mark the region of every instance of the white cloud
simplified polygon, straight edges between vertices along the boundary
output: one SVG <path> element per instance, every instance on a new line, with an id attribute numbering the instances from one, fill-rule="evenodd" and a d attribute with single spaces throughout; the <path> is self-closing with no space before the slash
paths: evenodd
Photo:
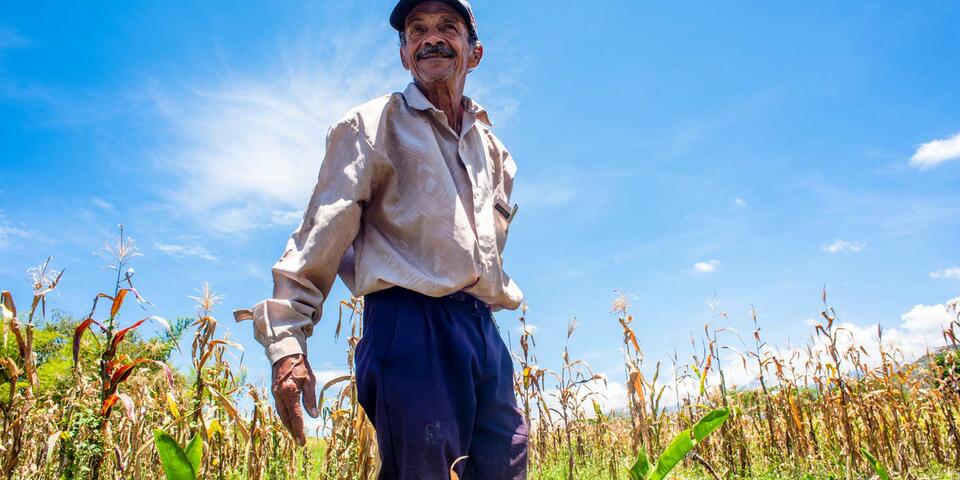
<path id="1" fill-rule="evenodd" d="M 930 306 L 919 304 L 901 316 L 903 328 L 915 332 L 922 332 L 939 334 L 948 323 L 956 317 L 948 311 L 945 304 L 939 304 Z"/>
<path id="2" fill-rule="evenodd" d="M 702 273 L 709 273 L 713 272 L 717 270 L 721 264 L 721 262 L 717 260 L 713 259 L 705 262 L 698 262 L 693 265 L 693 269 L 697 272 Z"/>
<path id="3" fill-rule="evenodd" d="M 934 140 L 920 145 L 909 161 L 911 166 L 921 169 L 931 168 L 939 165 L 947 161 L 960 159 L 960 132 L 948 138 Z"/>
<path id="4" fill-rule="evenodd" d="M 275 65 L 238 72 L 228 72 L 217 78 L 205 78 L 179 89 L 157 81 L 148 92 L 156 113 L 173 137 L 166 150 L 156 152 L 157 165 L 177 178 L 164 194 L 174 207 L 194 215 L 217 230 L 231 232 L 260 228 L 296 225 L 314 184 L 323 155 L 327 128 L 352 107 L 379 96 L 404 89 L 410 75 L 398 67 L 395 39 L 380 28 L 354 28 L 347 40 L 317 43 L 313 36 L 297 44 L 281 44 Z M 325 32 L 315 38 L 347 38 Z"/>
<path id="5" fill-rule="evenodd" d="M 822 246 L 822 250 L 831 253 L 838 253 L 844 251 L 859 252 L 867 245 L 863 242 L 853 242 L 839 239 L 831 244 Z"/>
<path id="6" fill-rule="evenodd" d="M 939 271 L 933 272 L 929 274 L 931 278 L 938 279 L 960 280 L 960 267 L 951 267 Z"/>
<path id="7" fill-rule="evenodd" d="M 155 242 L 153 248 L 166 255 L 176 258 L 184 258 L 193 257 L 211 261 L 219 260 L 205 248 L 198 246 L 193 246 L 174 244 L 168 244 L 160 242 Z"/>
<path id="8" fill-rule="evenodd" d="M 628 393 L 626 387 L 623 383 L 608 381 L 605 383 L 600 380 L 594 380 L 585 384 L 595 393 L 595 398 L 600 405 L 602 410 L 605 414 L 614 411 L 623 411 L 628 409 Z M 585 410 L 590 417 L 594 417 L 592 402 L 588 405 L 585 405 Z"/>
<path id="9" fill-rule="evenodd" d="M 734 201 L 734 205 L 737 207 L 744 207 L 748 204 L 747 203 L 744 199 L 737 197 Z"/>

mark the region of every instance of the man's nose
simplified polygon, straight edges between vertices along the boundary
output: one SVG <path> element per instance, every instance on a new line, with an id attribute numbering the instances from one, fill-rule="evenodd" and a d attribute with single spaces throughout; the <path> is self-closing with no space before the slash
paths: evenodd
<path id="1" fill-rule="evenodd" d="M 424 46 L 431 46 L 446 45 L 445 40 L 440 36 L 438 32 L 434 30 L 429 30 L 427 37 L 424 42 Z"/>

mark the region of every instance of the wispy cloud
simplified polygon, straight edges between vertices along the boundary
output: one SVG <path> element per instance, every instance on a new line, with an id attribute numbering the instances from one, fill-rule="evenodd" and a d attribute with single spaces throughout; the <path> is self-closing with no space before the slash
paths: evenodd
<path id="1" fill-rule="evenodd" d="M 176 258 L 186 258 L 191 257 L 198 258 L 210 261 L 217 261 L 218 259 L 209 251 L 205 247 L 187 245 L 171 244 L 156 242 L 153 246 L 154 249 L 166 255 Z"/>
<path id="2" fill-rule="evenodd" d="M 920 169 L 925 169 L 934 167 L 948 161 L 960 159 L 960 132 L 948 138 L 934 140 L 920 145 L 910 160 L 910 165 Z"/>
<path id="3" fill-rule="evenodd" d="M 321 36 L 330 41 L 318 42 L 313 38 L 295 42 L 280 42 L 275 64 L 243 71 L 229 72 L 218 78 L 204 78 L 178 88 L 169 88 L 167 82 L 155 82 L 148 92 L 156 113 L 173 137 L 164 150 L 156 153 L 158 166 L 173 175 L 177 181 L 163 195 L 172 204 L 219 230 L 232 232 L 283 225 L 295 225 L 299 220 L 299 211 L 307 202 L 323 157 L 327 128 L 349 109 L 370 99 L 404 88 L 409 75 L 397 66 L 395 39 L 378 28 L 359 28 L 352 31 L 349 37 L 328 32 Z"/>
<path id="4" fill-rule="evenodd" d="M 951 267 L 938 271 L 932 272 L 928 275 L 932 278 L 939 279 L 960 280 L 960 267 Z"/>
<path id="5" fill-rule="evenodd" d="M 10 247 L 18 239 L 26 239 L 30 237 L 30 232 L 19 228 L 7 225 L 0 225 L 0 249 L 5 249 Z"/>
<path id="6" fill-rule="evenodd" d="M 867 245 L 863 242 L 856 242 L 838 239 L 830 244 L 821 246 L 821 249 L 826 252 L 834 254 L 846 251 L 855 252 L 859 252 Z"/>
<path id="7" fill-rule="evenodd" d="M 12 28 L 4 26 L 0 26 L 0 50 L 7 49 L 22 48 L 27 46 L 30 44 L 29 40 L 18 33 Z"/>
<path id="8" fill-rule="evenodd" d="M 106 211 L 113 211 L 115 207 L 113 204 L 101 198 L 97 197 L 93 197 L 90 201 L 91 205 Z"/>
<path id="9" fill-rule="evenodd" d="M 0 250 L 5 250 L 14 246 L 16 242 L 31 238 L 34 235 L 29 231 L 19 227 L 10 222 L 2 212 L 0 212 Z"/>
<path id="10" fill-rule="evenodd" d="M 713 259 L 708 261 L 695 263 L 693 266 L 694 271 L 701 273 L 711 273 L 716 271 L 722 263 L 718 260 Z"/>
<path id="11" fill-rule="evenodd" d="M 734 205 L 737 207 L 744 207 L 748 204 L 747 203 L 743 198 L 737 197 L 734 201 Z"/>

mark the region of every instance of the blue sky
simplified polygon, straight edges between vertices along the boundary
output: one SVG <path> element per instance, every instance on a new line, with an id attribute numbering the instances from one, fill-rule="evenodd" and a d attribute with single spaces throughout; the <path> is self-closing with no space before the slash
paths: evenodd
<path id="1" fill-rule="evenodd" d="M 543 366 L 557 367 L 569 318 L 580 321 L 570 351 L 620 382 L 619 326 L 609 311 L 615 288 L 631 294 L 635 324 L 650 361 L 690 353 L 689 335 L 711 320 L 749 334 L 751 305 L 757 307 L 766 338 L 774 345 L 804 344 L 820 307 L 820 289 L 825 285 L 842 318 L 863 333 L 877 322 L 914 347 L 930 341 L 947 315 L 943 304 L 960 293 L 960 49 L 960 6 L 955 2 L 750 2 L 698 5 L 658 2 L 475 1 L 475 10 L 486 51 L 484 62 L 468 79 L 468 93 L 489 108 L 496 131 L 519 163 L 514 201 L 521 206 L 505 252 L 507 269 L 525 292 Z M 397 59 L 395 34 L 387 24 L 391 1 L 299 2 L 168 2 L 149 4 L 22 3 L 5 7 L 0 31 L 0 283 L 23 304 L 30 298 L 25 270 L 53 254 L 55 267 L 67 269 L 59 293 L 50 298 L 50 305 L 82 316 L 97 291 L 110 289 L 111 275 L 93 253 L 114 236 L 121 222 L 144 254 L 133 262 L 139 287 L 165 317 L 192 315 L 195 290 L 206 279 L 227 298 L 215 313 L 234 339 L 248 345 L 245 361 L 254 380 L 267 378 L 267 365 L 246 324 L 232 324 L 229 311 L 249 306 L 271 293 L 269 269 L 297 224 L 320 163 L 327 126 L 353 105 L 404 88 L 409 78 Z M 345 343 L 333 339 L 336 303 L 349 295 L 338 280 L 309 348 L 316 370 L 341 370 Z M 497 314 L 502 330 L 516 340 L 517 311 Z M 705 302 L 717 295 L 728 318 L 715 318 Z"/>

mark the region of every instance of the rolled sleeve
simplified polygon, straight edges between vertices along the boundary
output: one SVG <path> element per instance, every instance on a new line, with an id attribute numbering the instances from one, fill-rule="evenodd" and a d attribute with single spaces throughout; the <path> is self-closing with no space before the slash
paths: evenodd
<path id="1" fill-rule="evenodd" d="M 272 268 L 274 285 L 272 298 L 261 301 L 244 317 L 254 320 L 254 338 L 264 346 L 266 355 L 272 364 L 286 356 L 306 352 L 306 340 L 321 317 L 323 301 L 327 298 L 342 258 L 359 232 L 363 206 L 368 202 L 371 194 L 373 169 L 370 164 L 369 145 L 362 137 L 354 121 L 349 117 L 330 128 L 327 135 L 326 150 L 320 169 L 317 182 L 301 223 L 288 240 L 283 254 Z M 245 316 L 235 313 L 239 321 Z"/>

